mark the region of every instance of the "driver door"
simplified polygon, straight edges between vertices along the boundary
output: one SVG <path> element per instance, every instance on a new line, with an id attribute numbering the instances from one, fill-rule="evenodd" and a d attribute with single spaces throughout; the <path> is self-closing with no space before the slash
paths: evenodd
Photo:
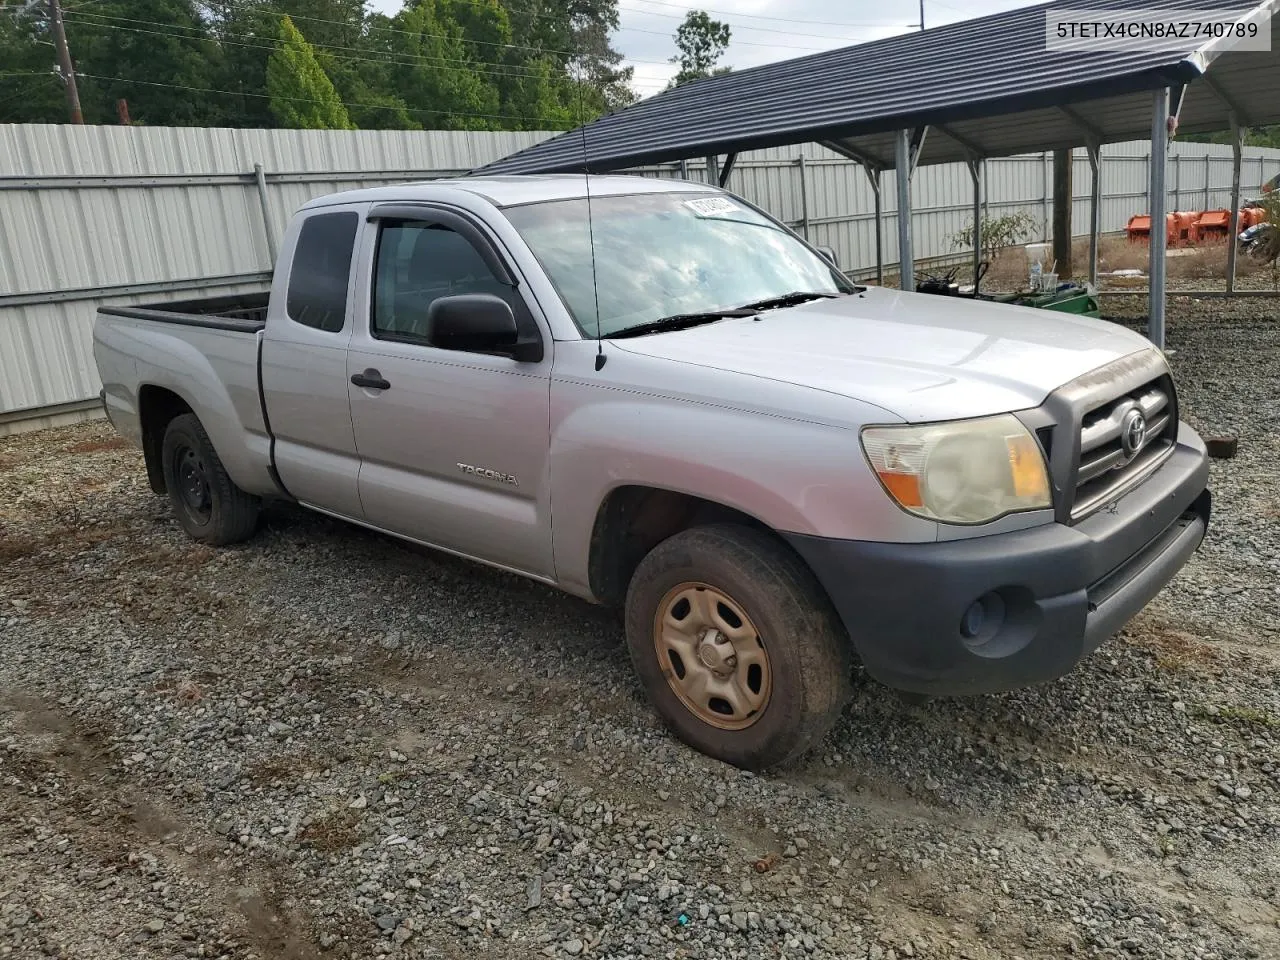
<path id="1" fill-rule="evenodd" d="M 348 353 L 352 420 L 360 466 L 358 488 L 366 521 L 390 532 L 541 578 L 553 577 L 548 463 L 549 441 L 550 339 L 529 308 L 509 269 L 477 226 L 457 213 L 423 207 L 411 217 L 380 219 L 367 241 L 374 245 L 372 264 Z M 525 363 L 504 355 L 443 348 L 433 341 L 429 308 L 437 297 L 473 293 L 495 294 L 508 302 L 525 332 L 537 332 L 545 347 L 541 360 Z"/>

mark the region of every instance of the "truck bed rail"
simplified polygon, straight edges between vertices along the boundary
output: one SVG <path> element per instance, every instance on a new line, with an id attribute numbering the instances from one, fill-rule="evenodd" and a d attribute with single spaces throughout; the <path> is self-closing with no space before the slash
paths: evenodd
<path id="1" fill-rule="evenodd" d="M 130 306 L 103 306 L 99 308 L 99 314 L 247 333 L 256 333 L 265 327 L 268 298 L 267 292 L 204 298 L 185 301 L 167 302 L 153 306 L 144 305 Z"/>

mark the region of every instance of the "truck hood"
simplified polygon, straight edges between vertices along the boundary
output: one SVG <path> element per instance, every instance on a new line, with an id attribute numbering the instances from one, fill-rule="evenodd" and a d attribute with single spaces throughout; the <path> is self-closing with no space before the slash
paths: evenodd
<path id="1" fill-rule="evenodd" d="M 973 300 L 868 288 L 865 292 L 762 313 L 758 318 L 731 318 L 691 329 L 612 341 L 617 348 L 644 355 L 789 383 L 853 398 L 882 408 L 910 422 L 963 418 L 1037 407 L 1051 391 L 1093 369 L 1153 346 L 1140 335 L 1112 323 L 1062 313 Z"/>

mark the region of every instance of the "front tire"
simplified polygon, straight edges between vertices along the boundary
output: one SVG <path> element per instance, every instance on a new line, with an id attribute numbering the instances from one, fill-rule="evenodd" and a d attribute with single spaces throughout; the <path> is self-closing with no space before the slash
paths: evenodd
<path id="1" fill-rule="evenodd" d="M 739 525 L 714 525 L 685 530 L 658 545 L 641 561 L 630 583 L 626 601 L 626 635 L 631 657 L 649 699 L 677 737 L 701 752 L 735 766 L 757 770 L 792 761 L 820 742 L 835 722 L 850 693 L 851 644 L 826 595 L 803 562 L 770 534 Z"/>
<path id="2" fill-rule="evenodd" d="M 193 414 L 183 414 L 172 419 L 165 430 L 162 447 L 162 467 L 167 492 L 180 525 L 194 540 L 217 546 L 240 542 L 249 538 L 256 529 L 260 505 L 258 498 L 244 492 L 231 480 L 198 418 Z"/>

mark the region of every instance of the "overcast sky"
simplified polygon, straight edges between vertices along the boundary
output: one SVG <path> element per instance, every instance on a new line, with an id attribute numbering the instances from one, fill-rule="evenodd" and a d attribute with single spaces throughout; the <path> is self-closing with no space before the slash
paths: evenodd
<path id="1" fill-rule="evenodd" d="M 681 0 L 619 0 L 621 27 L 612 41 L 635 69 L 634 88 L 642 98 L 661 91 L 678 68 L 667 61 L 676 53 L 673 36 L 688 9 L 700 9 L 731 26 L 731 43 L 720 64 L 740 69 L 919 29 L 920 0 L 707 0 L 706 4 Z M 925 26 L 930 27 L 1029 5 L 1036 0 L 924 0 Z M 403 0 L 371 0 L 372 7 L 391 14 L 400 8 Z"/>

